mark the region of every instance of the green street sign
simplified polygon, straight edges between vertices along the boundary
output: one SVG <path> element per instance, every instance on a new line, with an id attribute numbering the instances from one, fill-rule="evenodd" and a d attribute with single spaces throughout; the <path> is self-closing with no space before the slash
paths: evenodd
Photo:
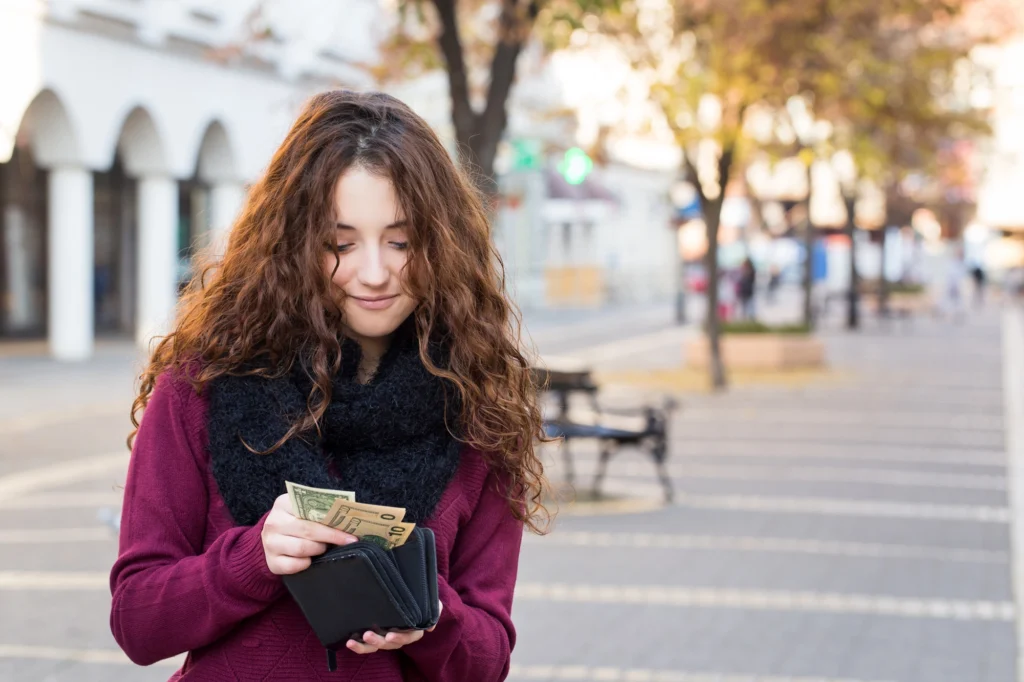
<path id="1" fill-rule="evenodd" d="M 582 184 L 593 168 L 593 161 L 580 147 L 573 147 L 566 151 L 562 160 L 559 164 L 558 169 L 568 184 L 575 185 Z"/>
<path id="2" fill-rule="evenodd" d="M 517 139 L 512 142 L 514 156 L 513 167 L 517 170 L 530 170 L 539 169 L 542 165 L 542 154 L 541 145 L 538 140 L 526 139 Z"/>

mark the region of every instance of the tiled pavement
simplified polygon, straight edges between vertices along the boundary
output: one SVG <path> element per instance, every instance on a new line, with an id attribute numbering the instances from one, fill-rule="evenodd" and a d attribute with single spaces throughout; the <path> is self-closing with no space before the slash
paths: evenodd
<path id="1" fill-rule="evenodd" d="M 710 682 L 1012 682 L 1016 652 L 1003 413 L 999 317 L 995 312 L 976 315 L 964 327 L 925 319 L 902 331 L 867 329 L 856 337 L 828 331 L 831 364 L 842 371 L 842 380 L 798 389 L 737 388 L 722 396 L 687 396 L 673 431 L 672 468 L 679 499 L 672 507 L 626 513 L 585 507 L 559 517 L 551 536 L 526 538 L 514 615 L 519 631 L 512 679 Z M 117 548 L 96 516 L 101 507 L 115 507 L 124 464 L 118 457 L 126 427 L 123 414 L 108 408 L 130 394 L 131 373 L 122 348 L 88 367 L 60 368 L 42 361 L 0 361 L 0 680 L 163 680 L 173 668 L 140 669 L 125 663 L 108 633 L 105 574 Z M 664 332 L 647 313 L 634 346 L 612 339 L 598 345 L 600 319 L 586 322 L 585 345 L 603 347 L 591 356 L 619 367 L 678 357 L 679 332 Z M 610 493 L 652 500 L 658 491 L 644 458 L 624 453 L 611 466 Z M 573 350 L 554 328 L 534 335 L 543 349 Z M 41 394 L 62 388 L 55 408 L 46 409 Z M 584 481 L 594 451 L 578 448 Z"/>
<path id="2" fill-rule="evenodd" d="M 870 326 L 856 337 L 827 331 L 831 364 L 843 373 L 842 381 L 797 389 L 737 388 L 722 396 L 688 396 L 675 424 L 671 471 L 679 494 L 677 505 L 645 513 L 560 518 L 550 538 L 531 538 L 525 547 L 516 617 L 523 631 L 515 659 L 520 679 L 698 680 L 960 682 L 1015 681 L 1016 647 L 1003 416 L 1002 363 L 998 314 L 989 311 L 959 327 L 940 320 L 920 320 L 910 328 L 886 332 Z M 656 495 L 650 466 L 641 456 L 626 455 L 611 465 L 611 492 Z M 594 458 L 594 451 L 577 445 L 577 459 Z"/>

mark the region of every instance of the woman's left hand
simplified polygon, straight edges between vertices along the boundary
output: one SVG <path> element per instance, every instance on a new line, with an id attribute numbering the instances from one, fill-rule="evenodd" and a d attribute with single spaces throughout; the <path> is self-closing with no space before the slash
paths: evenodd
<path id="1" fill-rule="evenodd" d="M 371 631 L 364 632 L 362 644 L 352 639 L 347 642 L 347 648 L 359 654 L 367 654 L 382 650 L 396 650 L 406 645 L 414 643 L 423 637 L 424 631 L 420 630 L 396 630 L 389 632 L 383 637 Z"/>
<path id="2" fill-rule="evenodd" d="M 424 630 L 396 630 L 388 632 L 385 637 L 370 631 L 364 633 L 362 643 L 348 639 L 347 648 L 358 654 L 369 654 L 381 650 L 396 650 L 420 640 L 424 634 Z M 432 631 L 435 627 L 430 627 L 426 632 Z M 443 611 L 443 605 L 439 605 Z"/>

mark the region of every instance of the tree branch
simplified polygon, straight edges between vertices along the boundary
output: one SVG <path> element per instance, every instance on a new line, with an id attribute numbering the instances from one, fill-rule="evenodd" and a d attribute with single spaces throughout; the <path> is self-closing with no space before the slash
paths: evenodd
<path id="1" fill-rule="evenodd" d="M 452 109 L 452 118 L 459 144 L 469 146 L 478 124 L 478 116 L 471 106 L 467 72 L 463 49 L 458 27 L 456 4 L 457 0 L 432 0 L 441 21 L 441 31 L 438 37 L 438 44 L 446 61 Z"/>
<path id="2" fill-rule="evenodd" d="M 701 184 L 697 168 L 691 159 L 689 152 L 684 148 L 682 148 L 684 165 L 686 172 L 686 178 L 694 187 L 697 194 L 702 214 L 706 214 L 708 206 L 708 200 Z"/>
<path id="3" fill-rule="evenodd" d="M 502 0 L 502 11 L 499 21 L 499 41 L 492 60 L 489 84 L 485 109 L 479 120 L 479 138 L 475 140 L 474 150 L 481 168 L 489 174 L 492 169 L 498 141 L 506 126 L 507 120 L 507 102 L 515 76 L 516 63 L 525 41 L 529 35 L 540 8 L 537 0 L 528 1 L 522 17 L 518 0 Z"/>

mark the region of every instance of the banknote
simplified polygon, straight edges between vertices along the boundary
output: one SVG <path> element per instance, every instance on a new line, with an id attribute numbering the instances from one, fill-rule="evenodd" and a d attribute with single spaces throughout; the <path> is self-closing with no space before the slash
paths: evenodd
<path id="1" fill-rule="evenodd" d="M 286 481 L 286 487 L 292 507 L 293 514 L 299 518 L 319 522 L 323 522 L 334 503 L 339 500 L 354 502 L 355 496 L 354 492 L 314 488 Z"/>
<path id="2" fill-rule="evenodd" d="M 325 518 L 319 522 L 329 526 L 335 527 L 347 516 L 354 512 L 358 512 L 366 518 L 379 520 L 387 522 L 399 523 L 403 521 L 406 512 L 405 508 L 360 503 L 342 498 L 338 498 L 327 513 Z"/>
<path id="3" fill-rule="evenodd" d="M 358 511 L 352 510 L 349 514 L 339 519 L 335 527 L 347 533 L 354 535 L 367 542 L 371 542 L 387 550 L 393 549 L 402 545 L 407 541 L 415 527 L 415 523 L 399 523 L 391 522 L 375 517 L 369 517 Z"/>

